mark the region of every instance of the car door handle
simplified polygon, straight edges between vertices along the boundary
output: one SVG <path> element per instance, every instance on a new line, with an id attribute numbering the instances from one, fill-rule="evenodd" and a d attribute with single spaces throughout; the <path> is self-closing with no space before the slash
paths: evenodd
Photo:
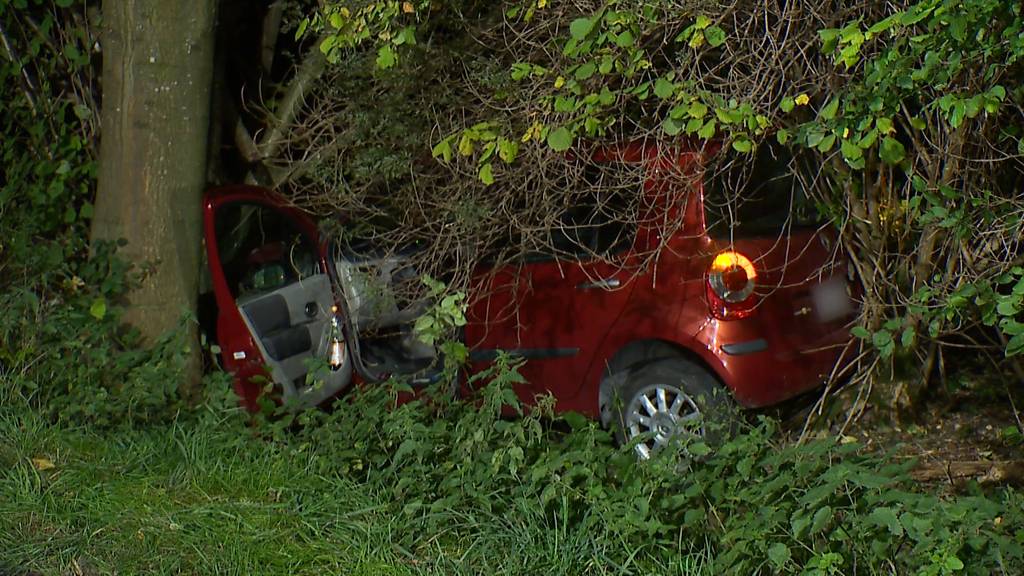
<path id="1" fill-rule="evenodd" d="M 602 279 L 580 283 L 575 287 L 579 290 L 600 289 L 610 289 L 619 287 L 621 284 L 620 280 L 616 278 L 608 278 L 606 279 Z"/>

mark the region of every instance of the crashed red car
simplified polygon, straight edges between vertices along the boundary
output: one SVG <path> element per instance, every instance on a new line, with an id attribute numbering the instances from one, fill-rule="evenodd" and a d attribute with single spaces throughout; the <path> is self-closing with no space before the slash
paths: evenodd
<path id="1" fill-rule="evenodd" d="M 771 146 L 761 147 L 743 193 L 725 189 L 729 180 L 700 177 L 707 157 L 700 149 L 668 149 L 656 145 L 634 144 L 595 151 L 592 164 L 621 164 L 644 170 L 641 194 L 661 217 L 680 223 L 668 238 L 659 237 L 663 228 L 627 225 L 598 217 L 584 202 L 562 216 L 576 225 L 551 231 L 555 255 L 536 254 L 497 268 L 483 266 L 477 271 L 464 334 L 475 370 L 487 365 L 501 351 L 528 359 L 522 370 L 526 381 L 516 393 L 528 404 L 541 394 L 553 394 L 558 411 L 575 411 L 617 426 L 624 440 L 643 435 L 636 449 L 644 457 L 687 424 L 705 422 L 734 404 L 751 409 L 775 404 L 820 385 L 836 365 L 850 337 L 847 325 L 855 310 L 844 259 L 838 257 L 834 229 L 815 221 L 815 212 L 788 170 L 792 159 Z M 433 363 L 437 351 L 418 340 L 411 327 L 423 309 L 422 303 L 405 301 L 389 288 L 417 276 L 400 254 L 384 254 L 321 236 L 314 221 L 273 192 L 247 185 L 209 190 L 204 205 L 206 252 L 217 308 L 216 335 L 225 368 L 234 374 L 236 391 L 251 410 L 269 377 L 286 400 L 301 406 L 315 406 L 343 392 L 356 378 L 371 383 L 392 374 L 419 374 Z M 330 356 L 335 363 L 316 386 L 306 384 L 312 359 Z M 658 245 L 657 261 L 631 267 Z M 658 202 L 663 196 L 686 200 L 668 206 Z M 668 178 L 681 173 L 696 177 Z"/>

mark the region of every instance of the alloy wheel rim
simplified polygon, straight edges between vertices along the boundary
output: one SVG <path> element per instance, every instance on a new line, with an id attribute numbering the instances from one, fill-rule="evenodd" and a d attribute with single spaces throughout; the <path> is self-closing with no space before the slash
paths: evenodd
<path id="1" fill-rule="evenodd" d="M 666 384 L 654 384 L 645 387 L 633 396 L 627 409 L 625 427 L 630 440 L 642 435 L 648 436 L 636 444 L 635 450 L 640 458 L 647 459 L 656 451 L 662 448 L 673 438 L 686 434 L 694 436 L 704 436 L 704 430 L 700 421 L 701 413 L 694 400 L 677 386 Z"/>

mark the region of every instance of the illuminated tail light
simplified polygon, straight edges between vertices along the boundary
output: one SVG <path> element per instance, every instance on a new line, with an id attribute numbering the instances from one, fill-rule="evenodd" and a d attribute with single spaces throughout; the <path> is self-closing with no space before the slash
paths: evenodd
<path id="1" fill-rule="evenodd" d="M 717 254 L 708 271 L 707 285 L 709 302 L 713 315 L 720 319 L 736 319 L 746 317 L 752 313 L 756 299 L 754 295 L 757 273 L 751 261 L 742 254 L 732 251 L 728 251 Z"/>

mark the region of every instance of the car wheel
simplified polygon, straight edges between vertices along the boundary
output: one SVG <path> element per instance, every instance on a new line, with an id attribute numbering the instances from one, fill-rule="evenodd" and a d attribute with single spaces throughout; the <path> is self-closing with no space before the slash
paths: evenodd
<path id="1" fill-rule="evenodd" d="M 737 421 L 735 405 L 731 397 L 708 371 L 693 362 L 679 358 L 667 358 L 650 362 L 630 369 L 621 385 L 616 388 L 612 404 L 616 437 L 620 443 L 628 443 L 642 436 L 634 447 L 639 458 L 646 459 L 674 440 L 689 438 L 702 440 L 712 448 L 726 439 L 732 432 Z"/>

